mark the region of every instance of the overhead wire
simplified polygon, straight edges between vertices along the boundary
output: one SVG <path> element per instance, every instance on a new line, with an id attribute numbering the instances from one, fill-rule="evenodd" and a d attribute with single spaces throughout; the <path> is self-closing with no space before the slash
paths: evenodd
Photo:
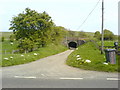
<path id="1" fill-rule="evenodd" d="M 91 15 L 98 5 L 100 1 L 101 0 L 98 0 L 98 1 L 95 6 L 85 19 L 82 23 L 77 29 L 78 31 L 80 29 L 87 20 L 89 17 Z"/>

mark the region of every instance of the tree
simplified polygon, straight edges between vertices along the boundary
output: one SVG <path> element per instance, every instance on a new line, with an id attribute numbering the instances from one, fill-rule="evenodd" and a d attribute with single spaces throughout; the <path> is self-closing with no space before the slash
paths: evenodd
<path id="1" fill-rule="evenodd" d="M 14 30 L 13 31 L 15 35 L 17 40 L 21 40 L 19 41 L 22 42 L 19 46 L 23 47 L 20 45 L 23 44 L 24 40 L 26 40 L 26 39 L 30 42 L 31 40 L 33 44 L 36 44 L 36 42 L 38 46 L 39 44 L 38 48 L 39 47 L 41 46 L 39 45 L 45 46 L 50 39 L 51 39 L 52 27 L 54 27 L 54 23 L 53 23 L 51 18 L 46 12 L 40 13 L 39 13 L 34 10 L 32 10 L 28 8 L 27 9 L 26 7 L 25 12 L 18 14 L 18 16 L 13 17 L 13 18 L 10 25 L 11 25 L 10 30 Z M 33 47 L 37 45 L 32 45 L 32 48 L 35 48 Z M 25 46 L 28 47 L 30 46 Z"/>
<path id="2" fill-rule="evenodd" d="M 109 30 L 105 29 L 104 32 L 104 40 L 114 40 L 115 39 L 115 35 Z M 96 31 L 94 35 L 94 37 L 100 40 L 101 40 L 101 35 L 99 31 Z"/>
<path id="3" fill-rule="evenodd" d="M 114 34 L 109 30 L 105 29 L 104 32 L 104 40 L 114 40 Z"/>
<path id="4" fill-rule="evenodd" d="M 10 30 L 14 30 L 12 31 L 16 34 L 16 38 L 19 39 L 27 37 L 28 39 L 32 34 L 33 36 L 36 32 L 40 34 L 38 35 L 40 35 L 47 31 L 53 24 L 53 23 L 50 16 L 45 12 L 42 13 L 38 13 L 34 10 L 32 10 L 28 8 L 25 9 L 25 14 L 24 12 L 19 14 L 18 16 L 12 18 L 14 19 L 11 21 L 11 25 Z"/>
<path id="5" fill-rule="evenodd" d="M 86 38 L 87 36 L 85 32 L 84 31 L 80 31 L 79 33 L 79 37 L 82 38 Z"/>
<path id="6" fill-rule="evenodd" d="M 68 33 L 69 37 L 74 37 L 75 35 L 75 31 L 70 31 L 69 29 Z"/>
<path id="7" fill-rule="evenodd" d="M 64 27 L 58 26 L 54 27 L 53 26 L 52 38 L 51 39 L 53 43 L 58 44 L 62 42 L 62 41 L 66 36 L 67 32 Z"/>
<path id="8" fill-rule="evenodd" d="M 21 39 L 19 44 L 18 47 L 20 51 L 20 52 L 24 53 L 23 52 L 27 53 L 28 52 L 32 52 L 33 50 L 33 49 L 37 48 L 37 46 L 34 41 L 33 41 L 28 38 L 24 38 L 26 39 Z"/>
<path id="9" fill-rule="evenodd" d="M 15 38 L 14 34 L 12 34 L 9 36 L 10 42 L 12 42 L 16 39 Z"/>
<path id="10" fill-rule="evenodd" d="M 100 40 L 101 36 L 100 32 L 98 31 L 97 30 L 94 34 L 94 37 Z"/>

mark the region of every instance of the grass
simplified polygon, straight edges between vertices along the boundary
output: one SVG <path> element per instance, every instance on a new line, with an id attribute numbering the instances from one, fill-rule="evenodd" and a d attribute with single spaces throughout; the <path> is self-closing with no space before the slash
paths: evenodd
<path id="1" fill-rule="evenodd" d="M 10 35 L 14 33 L 12 32 L 0 32 L 0 39 L 2 36 L 5 37 L 5 41 L 4 42 L 0 42 L 0 54 L 2 54 L 0 58 L 1 58 L 0 61 L 0 65 L 4 67 L 6 66 L 10 66 L 15 65 L 22 64 L 34 61 L 39 59 L 45 57 L 59 53 L 66 50 L 67 48 L 60 45 L 58 46 L 54 45 L 50 46 L 52 45 L 42 48 L 41 48 L 37 51 L 35 51 L 31 53 L 24 54 L 23 53 L 24 57 L 21 57 L 21 54 L 12 54 L 13 49 L 14 50 L 17 50 L 17 43 L 18 45 L 17 41 L 14 41 L 12 46 L 10 43 L 11 43 L 9 40 Z M 39 54 L 36 56 L 32 55 L 35 53 Z M 10 60 L 4 60 L 4 58 L 8 58 Z M 13 58 L 14 59 L 10 59 L 11 55 Z"/>
<path id="2" fill-rule="evenodd" d="M 17 50 L 17 48 L 18 42 L 16 41 L 15 40 L 11 46 L 11 42 L 8 40 L 3 41 L 5 42 L 1 42 L 2 46 L 2 48 L 0 50 L 3 50 L 1 51 L 3 54 L 8 53 L 12 53 L 13 50 Z"/>
<path id="3" fill-rule="evenodd" d="M 2 57 L 2 62 L 1 66 L 3 67 L 16 65 L 23 64 L 38 60 L 39 59 L 52 55 L 62 52 L 68 49 L 67 48 L 67 47 L 60 45 L 56 45 L 53 44 L 49 45 L 43 48 L 39 48 L 39 50 L 31 52 L 32 53 L 22 54 L 3 54 Z M 8 58 L 8 60 L 3 59 L 5 58 Z M 38 55 L 33 55 L 36 53 Z M 9 58 L 12 57 L 14 58 Z M 21 56 L 22 55 L 24 56 Z"/>
<path id="4" fill-rule="evenodd" d="M 28 63 L 42 58 L 56 54 L 64 51 L 67 50 L 67 47 L 60 45 L 56 45 L 52 44 L 42 48 L 38 48 L 40 49 L 26 54 L 19 54 L 21 53 L 16 54 L 12 54 L 13 49 L 14 50 L 18 50 L 17 49 L 18 42 L 16 41 L 13 42 L 13 45 L 9 44 L 11 43 L 9 39 L 9 36 L 13 33 L 11 32 L 0 32 L 0 37 L 4 36 L 5 37 L 5 41 L 4 42 L 0 42 L 0 54 L 2 54 L 0 58 L 1 58 L 0 61 L 0 66 L 4 67 L 16 65 Z M 5 58 L 8 58 L 8 60 L 3 59 Z M 37 55 L 34 55 L 35 52 Z M 23 55 L 25 56 L 20 56 Z M 14 58 L 9 58 L 12 57 Z"/>
<path id="5" fill-rule="evenodd" d="M 5 40 L 8 40 L 11 34 L 13 34 L 13 32 L 0 32 L 0 39 L 2 36 L 5 37 Z"/>
<path id="6" fill-rule="evenodd" d="M 104 41 L 104 46 L 114 46 L 114 42 L 116 41 Z M 98 42 L 97 42 L 100 47 L 101 45 L 101 41 L 100 41 Z"/>
<path id="7" fill-rule="evenodd" d="M 66 62 L 69 66 L 71 66 L 87 70 L 101 71 L 110 72 L 117 72 L 118 70 L 118 55 L 117 58 L 117 64 L 110 64 L 110 63 L 107 65 L 103 64 L 106 60 L 105 55 L 103 54 L 101 55 L 99 50 L 95 47 L 94 43 L 90 42 L 87 42 L 87 43 L 78 47 L 78 50 L 76 50 L 72 53 L 70 54 Z M 75 56 L 80 55 L 81 60 L 77 60 L 77 57 Z M 86 63 L 85 60 L 89 60 L 92 62 L 90 63 Z"/>

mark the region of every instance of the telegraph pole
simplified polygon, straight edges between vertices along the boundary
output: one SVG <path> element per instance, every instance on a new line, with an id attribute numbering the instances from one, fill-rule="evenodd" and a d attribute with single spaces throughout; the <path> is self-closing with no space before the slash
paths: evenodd
<path id="1" fill-rule="evenodd" d="M 102 33 L 101 42 L 101 54 L 105 53 L 104 52 L 104 29 L 103 31 L 104 27 L 104 0 L 102 0 L 102 25 L 101 29 Z"/>

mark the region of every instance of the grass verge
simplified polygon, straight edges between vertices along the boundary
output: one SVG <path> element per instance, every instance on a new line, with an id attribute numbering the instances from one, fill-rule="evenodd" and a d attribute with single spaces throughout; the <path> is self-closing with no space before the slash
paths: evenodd
<path id="1" fill-rule="evenodd" d="M 116 41 L 104 41 L 104 46 L 114 46 L 114 42 Z M 101 46 L 101 41 L 100 41 L 96 43 L 99 44 L 97 45 Z"/>
<path id="2" fill-rule="evenodd" d="M 62 52 L 68 49 L 67 48 L 67 47 L 60 45 L 56 45 L 52 44 L 45 47 L 41 48 L 39 48 L 39 50 L 31 52 L 32 53 L 22 54 L 3 54 L 2 57 L 2 62 L 1 66 L 3 67 L 16 65 L 28 63 L 42 58 L 52 55 Z"/>
<path id="3" fill-rule="evenodd" d="M 78 47 L 78 50 L 76 50 L 72 53 L 70 54 L 66 62 L 69 66 L 71 66 L 87 70 L 101 71 L 110 72 L 117 72 L 118 70 L 118 56 L 116 56 L 116 58 L 117 64 L 112 64 L 108 63 L 108 65 L 104 64 L 102 64 L 106 61 L 105 56 L 104 54 L 101 55 L 100 51 L 95 47 L 94 43 L 90 42 L 87 42 L 87 43 Z M 90 63 L 86 62 L 86 60 L 90 60 L 91 61 Z"/>

